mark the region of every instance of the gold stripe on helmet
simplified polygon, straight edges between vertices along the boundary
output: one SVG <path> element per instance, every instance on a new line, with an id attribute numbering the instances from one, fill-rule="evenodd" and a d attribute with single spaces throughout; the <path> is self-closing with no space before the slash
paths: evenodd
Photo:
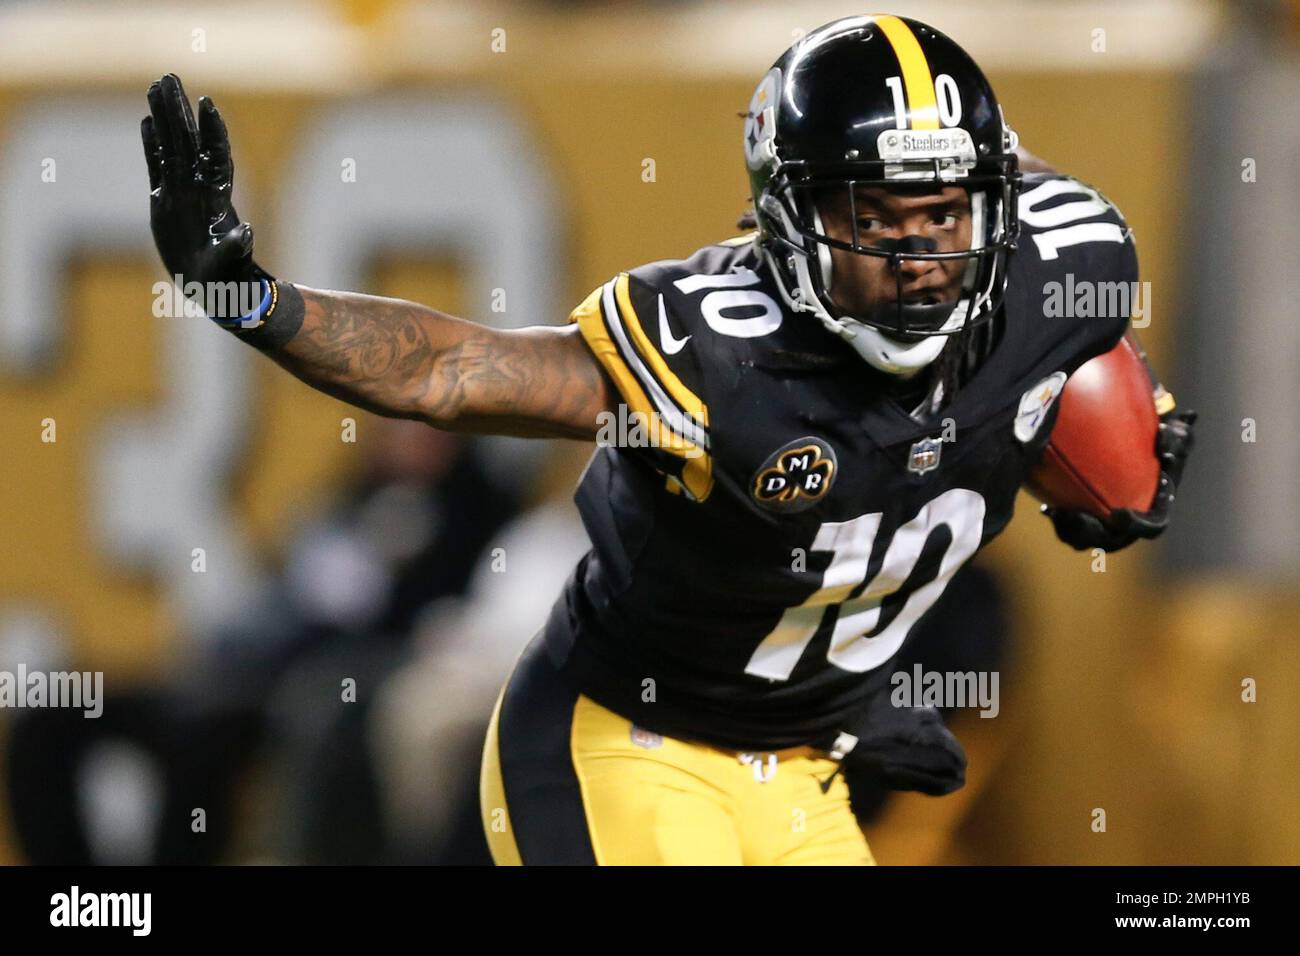
<path id="1" fill-rule="evenodd" d="M 881 29 L 890 43 L 900 64 L 911 126 L 915 130 L 936 130 L 940 128 L 934 82 L 928 62 L 916 37 L 906 23 L 896 16 L 882 15 L 874 17 L 874 21 Z"/>

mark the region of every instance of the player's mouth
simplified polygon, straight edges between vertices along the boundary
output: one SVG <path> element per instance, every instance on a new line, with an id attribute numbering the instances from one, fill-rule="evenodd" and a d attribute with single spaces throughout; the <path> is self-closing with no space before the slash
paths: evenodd
<path id="1" fill-rule="evenodd" d="M 905 323 L 907 328 L 900 327 L 887 333 L 896 338 L 909 341 L 934 333 L 949 320 L 957 303 L 956 297 L 947 293 L 948 289 L 931 287 L 906 292 L 899 298 L 891 298 L 868 310 L 865 318 L 884 332 L 889 326 Z"/>
<path id="2" fill-rule="evenodd" d="M 943 288 L 926 288 L 903 293 L 902 297 L 891 300 L 891 304 L 900 303 L 905 306 L 923 306 L 936 305 L 947 302 L 951 302 L 955 297 L 946 295 L 947 290 Z"/>

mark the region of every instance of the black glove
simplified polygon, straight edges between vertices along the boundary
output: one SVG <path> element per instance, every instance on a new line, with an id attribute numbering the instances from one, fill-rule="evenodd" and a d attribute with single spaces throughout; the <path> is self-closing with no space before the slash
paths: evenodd
<path id="1" fill-rule="evenodd" d="M 938 710 L 932 707 L 894 707 L 888 690 L 880 690 L 843 730 L 857 738 L 857 743 L 842 757 L 841 766 L 850 789 L 860 786 L 873 786 L 893 790 L 912 790 L 935 796 L 951 793 L 965 784 L 966 757 L 960 742 L 946 727 Z"/>
<path id="2" fill-rule="evenodd" d="M 1139 539 L 1152 539 L 1158 537 L 1168 525 L 1170 511 L 1186 460 L 1194 444 L 1193 427 L 1197 418 L 1196 412 L 1188 410 L 1184 412 L 1171 411 L 1161 417 L 1156 443 L 1157 456 L 1160 462 L 1160 478 L 1155 500 L 1150 510 L 1141 513 L 1128 509 L 1117 509 L 1109 518 L 1104 520 L 1083 512 L 1058 510 L 1044 504 L 1041 511 L 1051 518 L 1058 538 L 1077 550 L 1100 548 L 1107 552 L 1119 550 Z"/>
<path id="3" fill-rule="evenodd" d="M 170 276 L 182 276 L 182 286 L 198 282 L 208 291 L 213 283 L 249 283 L 253 290 L 260 289 L 262 279 L 271 279 L 252 259 L 253 237 L 251 225 L 242 222 L 232 206 L 233 167 L 227 130 L 215 106 L 207 96 L 200 99 L 197 125 L 179 78 L 170 73 L 149 87 L 148 98 L 151 114 L 142 121 L 141 128 L 151 187 L 151 225 L 157 248 Z M 218 320 L 236 318 L 241 312 L 236 301 L 220 314 L 210 316 Z M 240 286 L 245 301 L 248 287 Z"/>

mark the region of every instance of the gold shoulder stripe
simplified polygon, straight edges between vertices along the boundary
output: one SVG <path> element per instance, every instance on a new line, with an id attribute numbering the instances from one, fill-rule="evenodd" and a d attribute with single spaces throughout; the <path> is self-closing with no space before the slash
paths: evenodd
<path id="1" fill-rule="evenodd" d="M 610 376 L 623 400 L 629 407 L 629 411 L 649 415 L 654 407 L 634 375 L 622 358 L 617 347 L 607 331 L 602 313 L 601 300 L 604 286 L 599 286 L 570 314 L 570 321 L 578 324 L 584 338 L 599 362 Z"/>
<path id="2" fill-rule="evenodd" d="M 684 385 L 646 335 L 630 298 L 630 278 L 625 272 L 617 278 L 615 286 L 615 298 L 625 325 L 638 352 L 676 404 L 685 412 L 706 428 L 708 424 L 707 407 L 691 390 Z"/>
<path id="3" fill-rule="evenodd" d="M 646 421 L 663 421 L 633 371 L 628 366 L 610 335 L 602 310 L 602 298 L 606 287 L 600 285 L 571 313 L 569 321 L 578 325 L 584 338 L 599 362 L 612 379 L 629 413 L 637 413 Z M 658 447 L 685 461 L 681 483 L 696 501 L 704 501 L 713 489 L 711 456 L 704 450 L 665 426 L 656 430 L 660 443 Z M 700 406 L 706 424 L 707 415 L 701 402 Z M 626 284 L 627 275 L 619 278 Z M 638 326 L 637 331 L 644 337 Z"/>
<path id="4" fill-rule="evenodd" d="M 694 457 L 687 457 L 681 480 L 686 489 L 696 501 L 701 502 L 707 499 L 713 488 L 712 467 L 712 459 L 710 454 L 698 449 L 694 449 L 699 453 Z"/>
<path id="5" fill-rule="evenodd" d="M 874 17 L 874 21 L 881 28 L 892 47 L 900 65 L 911 122 L 911 128 L 915 130 L 931 130 L 940 128 L 939 123 L 935 87 L 930 67 L 919 42 L 907 24 L 896 16 L 883 15 Z"/>
<path id="6" fill-rule="evenodd" d="M 711 472 L 711 458 L 706 454 L 700 458 L 689 459 L 680 479 L 671 475 L 666 476 L 665 489 L 668 493 L 680 496 L 686 496 L 698 502 L 704 501 L 712 491 L 713 483 Z"/>

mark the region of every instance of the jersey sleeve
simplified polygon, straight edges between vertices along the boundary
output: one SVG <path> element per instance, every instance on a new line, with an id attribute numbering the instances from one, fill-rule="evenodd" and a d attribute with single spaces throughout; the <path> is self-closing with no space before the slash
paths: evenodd
<path id="1" fill-rule="evenodd" d="M 701 502 L 708 498 L 714 486 L 713 465 L 709 450 L 709 409 L 701 397 L 702 383 L 698 359 L 691 345 L 691 337 L 680 324 L 674 333 L 669 306 L 651 280 L 638 270 L 631 274 L 624 272 L 592 291 L 569 316 L 618 391 L 619 405 L 602 423 L 597 442 L 642 459 L 664 475 L 666 490 Z"/>
<path id="2" fill-rule="evenodd" d="M 1114 348 L 1129 327 L 1131 317 L 1149 306 L 1146 285 L 1139 282 L 1138 261 L 1132 231 L 1116 206 L 1094 188 L 1070 176 L 1058 174 L 1027 174 L 1019 205 L 1021 233 L 1017 255 L 1028 257 L 1027 285 L 1037 300 L 1037 310 L 1066 348 L 1064 358 L 1072 369 Z"/>

